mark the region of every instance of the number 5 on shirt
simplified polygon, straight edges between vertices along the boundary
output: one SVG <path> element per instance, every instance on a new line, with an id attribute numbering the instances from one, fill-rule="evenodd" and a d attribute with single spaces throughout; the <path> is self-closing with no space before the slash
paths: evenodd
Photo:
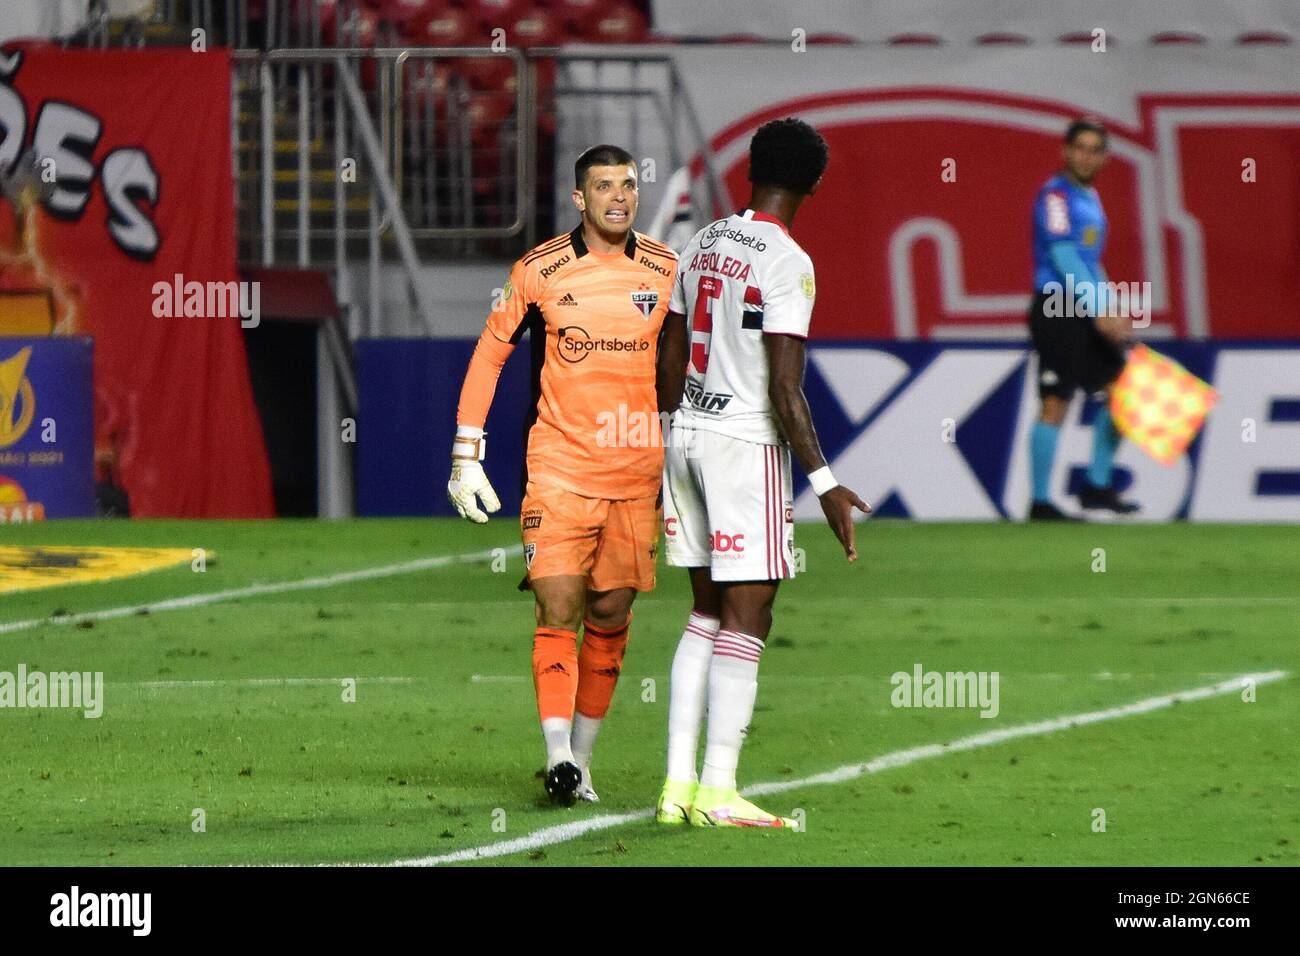
<path id="1" fill-rule="evenodd" d="M 709 276 L 700 276 L 698 282 L 697 295 L 692 313 L 691 367 L 701 375 L 707 371 L 710 339 L 712 330 L 712 300 L 720 297 L 722 292 L 722 282 L 720 278 Z"/>

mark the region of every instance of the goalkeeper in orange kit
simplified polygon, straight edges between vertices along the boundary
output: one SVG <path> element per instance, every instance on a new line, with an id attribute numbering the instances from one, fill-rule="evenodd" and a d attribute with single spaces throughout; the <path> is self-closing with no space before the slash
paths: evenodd
<path id="1" fill-rule="evenodd" d="M 597 801 L 589 768 L 593 747 L 621 671 L 635 594 L 654 588 L 663 457 L 657 389 L 661 379 L 658 344 L 677 267 L 675 252 L 632 230 L 639 200 L 635 158 L 619 147 L 603 145 L 586 150 L 575 164 L 574 202 L 582 217 L 577 229 L 540 244 L 516 262 L 473 355 L 461 390 L 448 494 L 461 516 L 480 523 L 501 507 L 484 471 L 484 426 L 501 367 L 526 332 L 531 337 L 532 377 L 521 522 L 528 585 L 537 601 L 533 639 L 533 674 L 547 757 L 545 787 L 554 802 Z"/>

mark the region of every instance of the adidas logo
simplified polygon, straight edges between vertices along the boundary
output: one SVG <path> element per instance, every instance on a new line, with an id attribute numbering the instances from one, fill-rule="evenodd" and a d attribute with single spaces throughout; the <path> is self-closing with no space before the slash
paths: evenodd
<path id="1" fill-rule="evenodd" d="M 567 675 L 568 672 L 565 666 L 561 662 L 556 662 L 541 671 L 543 674 L 552 673 L 559 673 Z"/>
<path id="2" fill-rule="evenodd" d="M 571 293 L 568 293 L 556 303 L 561 306 L 574 306 L 579 305 Z"/>
<path id="3" fill-rule="evenodd" d="M 616 679 L 620 676 L 620 669 L 616 667 L 598 668 L 594 673 L 599 676 Z"/>

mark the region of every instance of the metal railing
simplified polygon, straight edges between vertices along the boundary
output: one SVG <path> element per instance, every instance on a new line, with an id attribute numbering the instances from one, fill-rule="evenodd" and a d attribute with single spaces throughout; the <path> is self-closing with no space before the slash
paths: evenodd
<path id="1" fill-rule="evenodd" d="M 399 53 L 393 65 L 394 91 L 394 171 L 400 193 L 419 224 L 413 230 L 418 237 L 510 237 L 523 231 L 530 193 L 528 160 L 534 129 L 532 83 L 523 53 L 512 48 L 497 54 L 481 48 L 408 48 Z M 460 59 L 481 60 L 506 58 L 512 65 L 513 90 L 507 82 L 500 90 L 473 91 L 462 72 L 439 73 L 439 62 Z M 441 156 L 458 165 L 454 174 L 452 211 L 461 221 L 453 225 L 439 225 L 440 211 L 437 159 Z M 478 181 L 486 178 L 489 191 L 495 191 L 498 211 L 512 210 L 509 219 L 496 225 L 475 222 L 478 205 L 473 196 Z M 496 165 L 490 176 L 480 177 L 474 167 L 480 157 Z M 449 146 L 439 148 L 440 130 L 445 130 Z M 445 123 L 438 120 L 440 103 L 446 107 Z M 494 116 L 493 109 L 507 108 L 504 115 Z M 485 141 L 476 145 L 475 136 L 482 135 Z"/>
<path id="2" fill-rule="evenodd" d="M 335 269 L 345 294 L 356 262 L 369 267 L 365 304 L 350 302 L 350 335 L 379 334 L 384 262 L 399 264 L 413 290 L 430 259 L 518 255 L 573 219 L 568 186 L 572 157 L 594 142 L 612 141 L 657 164 L 658 175 L 643 177 L 642 216 L 648 221 L 661 197 L 659 184 L 681 166 L 701 158 L 703 173 L 694 182 L 694 207 L 707 216 L 723 215 L 733 205 L 672 57 L 657 53 L 572 53 L 561 50 L 493 52 L 479 47 L 239 51 L 235 56 L 234 108 L 241 256 L 245 261 Z M 412 298 L 416 323 L 393 317 L 387 329 L 413 334 L 431 330 L 429 313 Z M 470 83 L 480 65 L 497 72 L 496 86 Z M 374 155 L 364 151 L 367 130 L 374 132 Z M 539 140 L 548 147 L 539 163 Z"/>
<path id="3" fill-rule="evenodd" d="M 352 136 L 332 58 L 347 57 L 380 138 L 385 169 L 396 190 L 409 231 L 423 257 L 513 257 L 572 220 L 567 173 L 573 155 L 597 141 L 626 144 L 635 156 L 658 159 L 660 181 L 693 157 L 703 157 L 703 175 L 693 180 L 694 208 L 718 216 L 732 205 L 672 56 L 661 53 L 575 53 L 562 48 L 494 51 L 484 48 L 368 47 L 396 36 L 396 27 L 354 0 L 324 6 L 316 0 L 261 0 L 250 17 L 250 0 L 154 0 L 152 16 L 121 42 L 152 26 L 172 32 L 151 34 L 163 42 L 187 42 L 192 29 L 204 29 L 210 45 L 237 46 L 234 103 L 241 260 L 327 267 L 339 260 L 339 244 L 355 259 L 392 256 L 392 216 L 365 181 L 344 189 L 334 168 L 335 146 Z M 643 176 L 642 209 L 648 216 L 659 198 L 652 174 Z M 104 3 L 94 0 L 101 44 L 110 40 Z M 369 326 L 352 323 L 354 335 Z"/>
<path id="4" fill-rule="evenodd" d="M 432 321 L 427 302 L 421 301 L 423 278 L 417 241 L 512 237 L 523 233 L 531 207 L 529 78 L 519 51 L 498 54 L 482 49 L 402 49 L 239 51 L 235 54 L 234 113 L 242 257 L 266 265 L 327 266 L 336 270 L 341 300 L 350 306 L 349 330 L 353 336 L 377 333 L 384 260 L 397 259 L 411 295 L 408 304 L 425 324 Z M 453 81 L 435 90 L 428 83 L 446 61 L 465 62 L 484 57 L 503 59 L 512 66 L 510 102 L 486 117 L 475 117 Z M 360 259 L 369 263 L 368 306 L 363 309 L 350 298 L 351 261 Z M 485 155 L 494 168 L 483 180 L 496 201 L 486 203 L 473 193 L 476 166 Z"/>
<path id="5" fill-rule="evenodd" d="M 331 9 L 311 0 L 265 0 L 250 19 L 250 0 L 155 0 L 152 17 L 140 23 L 160 42 L 187 42 L 190 29 L 205 29 L 209 42 L 244 46 L 234 54 L 232 111 L 241 261 L 333 270 L 351 337 L 393 331 L 409 334 L 431 333 L 433 317 L 418 296 L 431 259 L 513 258 L 574 220 L 568 197 L 572 158 L 595 141 L 625 144 L 639 159 L 657 161 L 657 175 L 643 175 L 642 219 L 648 221 L 661 197 L 658 185 L 682 165 L 702 158 L 702 175 L 693 178 L 693 206 L 707 215 L 719 215 L 733 205 L 673 58 L 661 52 L 575 52 L 563 49 L 364 47 L 392 36 L 391 25 L 381 20 L 377 32 L 363 32 L 360 0 L 342 0 Z M 405 304 L 392 298 L 394 268 L 407 290 Z M 374 153 L 366 150 L 369 131 L 374 133 Z"/>
<path id="6" fill-rule="evenodd" d="M 693 104 L 671 56 L 659 53 L 640 54 L 623 52 L 601 53 L 551 51 L 557 62 L 555 100 L 578 102 L 574 109 L 556 107 L 558 116 L 572 120 L 569 128 L 560 127 L 556 147 L 556 182 L 563 181 L 573 157 L 586 147 L 603 141 L 624 145 L 635 157 L 666 159 L 667 169 L 656 168 L 656 180 L 662 181 L 683 165 L 699 157 L 702 161 L 702 175 L 693 182 L 693 205 L 713 218 L 730 213 L 734 208 Z M 660 198 L 643 174 L 642 207 L 647 218 L 651 211 L 645 205 Z M 556 217 L 566 212 L 567 190 L 556 189 Z"/>

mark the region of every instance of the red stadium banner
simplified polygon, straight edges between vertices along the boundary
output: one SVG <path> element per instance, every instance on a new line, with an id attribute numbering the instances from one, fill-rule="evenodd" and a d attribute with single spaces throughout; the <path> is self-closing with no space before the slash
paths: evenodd
<path id="1" fill-rule="evenodd" d="M 237 291 L 235 215 L 231 165 L 230 60 L 226 51 L 152 50 L 64 50 L 41 43 L 6 47 L 0 64 L 0 335 L 93 335 L 96 457 L 126 490 L 136 516 L 257 517 L 274 514 L 269 465 L 249 380 L 239 312 L 212 306 L 221 294 L 172 304 L 174 288 Z"/>
<path id="2" fill-rule="evenodd" d="M 802 208 L 791 232 L 815 263 L 818 293 L 814 338 L 1024 339 L 1032 283 L 1031 206 L 1039 187 L 1061 168 L 1061 138 L 1069 121 L 1085 113 L 1100 117 L 1110 129 L 1110 163 L 1095 182 L 1110 222 L 1103 262 L 1110 279 L 1140 296 L 1139 328 L 1146 338 L 1300 339 L 1300 242 L 1295 184 L 1300 180 L 1300 105 L 1293 48 L 1254 50 L 1210 46 L 1175 50 L 1122 41 L 1096 53 L 1091 45 L 1049 44 L 1011 48 L 950 45 L 942 48 L 810 47 L 802 54 L 780 44 L 675 47 L 673 58 L 713 153 L 713 164 L 734 208 L 748 197 L 747 145 L 756 128 L 768 120 L 796 115 L 822 130 L 832 154 L 821 188 Z M 643 136 L 638 147 L 646 155 L 672 154 L 672 142 Z M 696 228 L 731 209 L 709 210 L 698 187 Z M 574 74 L 574 85 L 615 81 L 591 70 Z M 589 102 L 576 96 L 561 102 L 570 119 Z M 649 183 L 641 199 L 655 209 L 661 187 Z M 705 171 L 699 153 L 691 165 L 697 185 Z M 582 147 L 562 141 L 562 157 Z"/>

